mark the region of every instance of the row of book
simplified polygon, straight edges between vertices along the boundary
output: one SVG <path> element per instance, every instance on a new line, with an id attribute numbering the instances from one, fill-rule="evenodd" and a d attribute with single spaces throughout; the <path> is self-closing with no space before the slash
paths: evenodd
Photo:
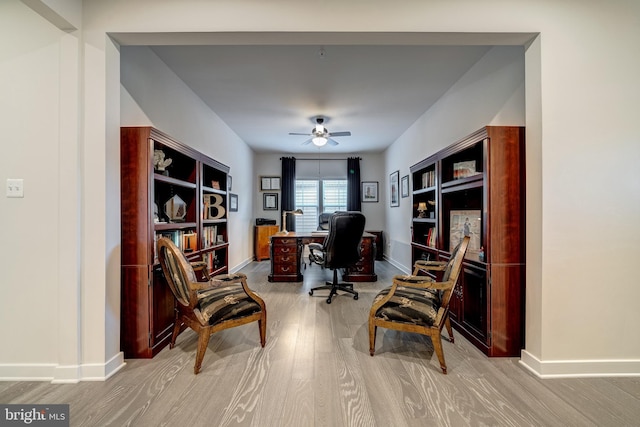
<path id="1" fill-rule="evenodd" d="M 219 244 L 224 243 L 224 235 L 217 235 L 217 228 L 219 227 L 215 226 L 207 226 L 203 227 L 203 248 L 207 248 Z"/>
<path id="2" fill-rule="evenodd" d="M 157 260 L 158 252 L 157 241 L 163 237 L 170 239 L 182 252 L 188 253 L 197 250 L 198 244 L 197 233 L 192 230 L 169 230 L 165 231 L 160 231 L 154 234 L 154 260 Z"/>
<path id="3" fill-rule="evenodd" d="M 435 171 L 431 170 L 433 171 L 427 171 L 422 174 L 421 181 L 422 188 L 426 188 L 435 186 Z"/>
<path id="4" fill-rule="evenodd" d="M 203 256 L 203 260 L 206 264 L 207 268 L 209 272 L 215 274 L 215 271 L 219 269 L 223 266 L 222 261 L 217 255 L 216 251 L 211 251 L 201 255 Z"/>

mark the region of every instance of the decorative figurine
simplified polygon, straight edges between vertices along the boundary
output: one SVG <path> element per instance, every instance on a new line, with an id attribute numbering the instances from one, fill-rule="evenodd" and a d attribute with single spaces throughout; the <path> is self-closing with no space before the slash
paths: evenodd
<path id="1" fill-rule="evenodd" d="M 166 169 L 172 162 L 172 158 L 165 159 L 165 154 L 162 150 L 156 149 L 154 152 L 153 160 L 154 162 L 154 169 L 168 176 L 168 172 Z"/>

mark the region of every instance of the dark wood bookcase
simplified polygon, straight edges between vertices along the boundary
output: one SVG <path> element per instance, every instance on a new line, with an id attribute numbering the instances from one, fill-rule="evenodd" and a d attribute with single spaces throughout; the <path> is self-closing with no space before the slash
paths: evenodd
<path id="1" fill-rule="evenodd" d="M 524 343 L 525 251 L 525 192 L 524 127 L 487 126 L 411 167 L 413 212 L 412 217 L 412 263 L 419 259 L 447 260 L 453 248 L 464 233 L 469 233 L 472 237 L 461 275 L 450 304 L 450 317 L 455 328 L 488 356 L 519 356 Z"/>
<path id="2" fill-rule="evenodd" d="M 126 358 L 151 358 L 169 343 L 174 323 L 174 298 L 164 278 L 157 260 L 156 241 L 163 236 L 171 238 L 185 253 L 190 260 L 206 262 L 212 275 L 228 272 L 227 193 L 228 167 L 194 150 L 156 129 L 149 127 L 121 127 L 121 301 L 121 346 Z M 161 153 L 172 162 L 163 169 L 157 168 L 153 158 Z"/>

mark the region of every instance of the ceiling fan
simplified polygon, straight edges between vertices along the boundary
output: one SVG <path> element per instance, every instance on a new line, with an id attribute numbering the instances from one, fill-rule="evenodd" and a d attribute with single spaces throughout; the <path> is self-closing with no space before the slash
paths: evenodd
<path id="1" fill-rule="evenodd" d="M 289 135 L 301 135 L 310 136 L 312 137 L 301 144 L 306 145 L 312 142 L 315 145 L 319 147 L 323 146 L 328 143 L 330 145 L 339 145 L 335 140 L 331 139 L 331 137 L 347 136 L 351 136 L 351 131 L 333 132 L 329 132 L 327 128 L 323 126 L 324 121 L 324 117 L 316 117 L 316 124 L 309 134 L 305 133 L 289 133 Z"/>

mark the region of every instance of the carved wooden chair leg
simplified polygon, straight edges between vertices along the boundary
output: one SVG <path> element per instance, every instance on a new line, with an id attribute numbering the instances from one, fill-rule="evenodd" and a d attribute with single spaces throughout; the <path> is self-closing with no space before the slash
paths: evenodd
<path id="1" fill-rule="evenodd" d="M 370 347 L 369 351 L 371 356 L 374 356 L 375 350 L 375 346 L 377 327 L 372 323 L 374 322 L 369 322 L 369 339 Z"/>
<path id="2" fill-rule="evenodd" d="M 200 370 L 202 363 L 208 344 L 210 337 L 209 330 L 203 328 L 198 331 L 199 334 L 195 365 L 194 366 L 194 374 L 198 374 Z"/>
<path id="3" fill-rule="evenodd" d="M 174 322 L 174 326 L 170 343 L 170 349 L 174 348 L 177 337 L 180 331 L 181 323 L 180 316 L 177 310 L 176 309 L 176 314 Z"/>
<path id="4" fill-rule="evenodd" d="M 266 317 L 266 312 L 265 314 L 258 322 L 260 338 L 261 345 L 264 349 L 264 347 L 266 343 L 266 326 L 267 322 Z"/>
<path id="5" fill-rule="evenodd" d="M 442 370 L 444 374 L 447 374 L 447 369 L 444 357 L 442 345 L 440 336 L 440 332 L 431 336 L 432 341 L 434 349 L 439 361 Z"/>
<path id="6" fill-rule="evenodd" d="M 445 320 L 445 326 L 447 330 L 449 338 L 449 342 L 454 343 L 454 337 L 452 328 L 450 320 L 448 313 L 447 316 Z"/>

